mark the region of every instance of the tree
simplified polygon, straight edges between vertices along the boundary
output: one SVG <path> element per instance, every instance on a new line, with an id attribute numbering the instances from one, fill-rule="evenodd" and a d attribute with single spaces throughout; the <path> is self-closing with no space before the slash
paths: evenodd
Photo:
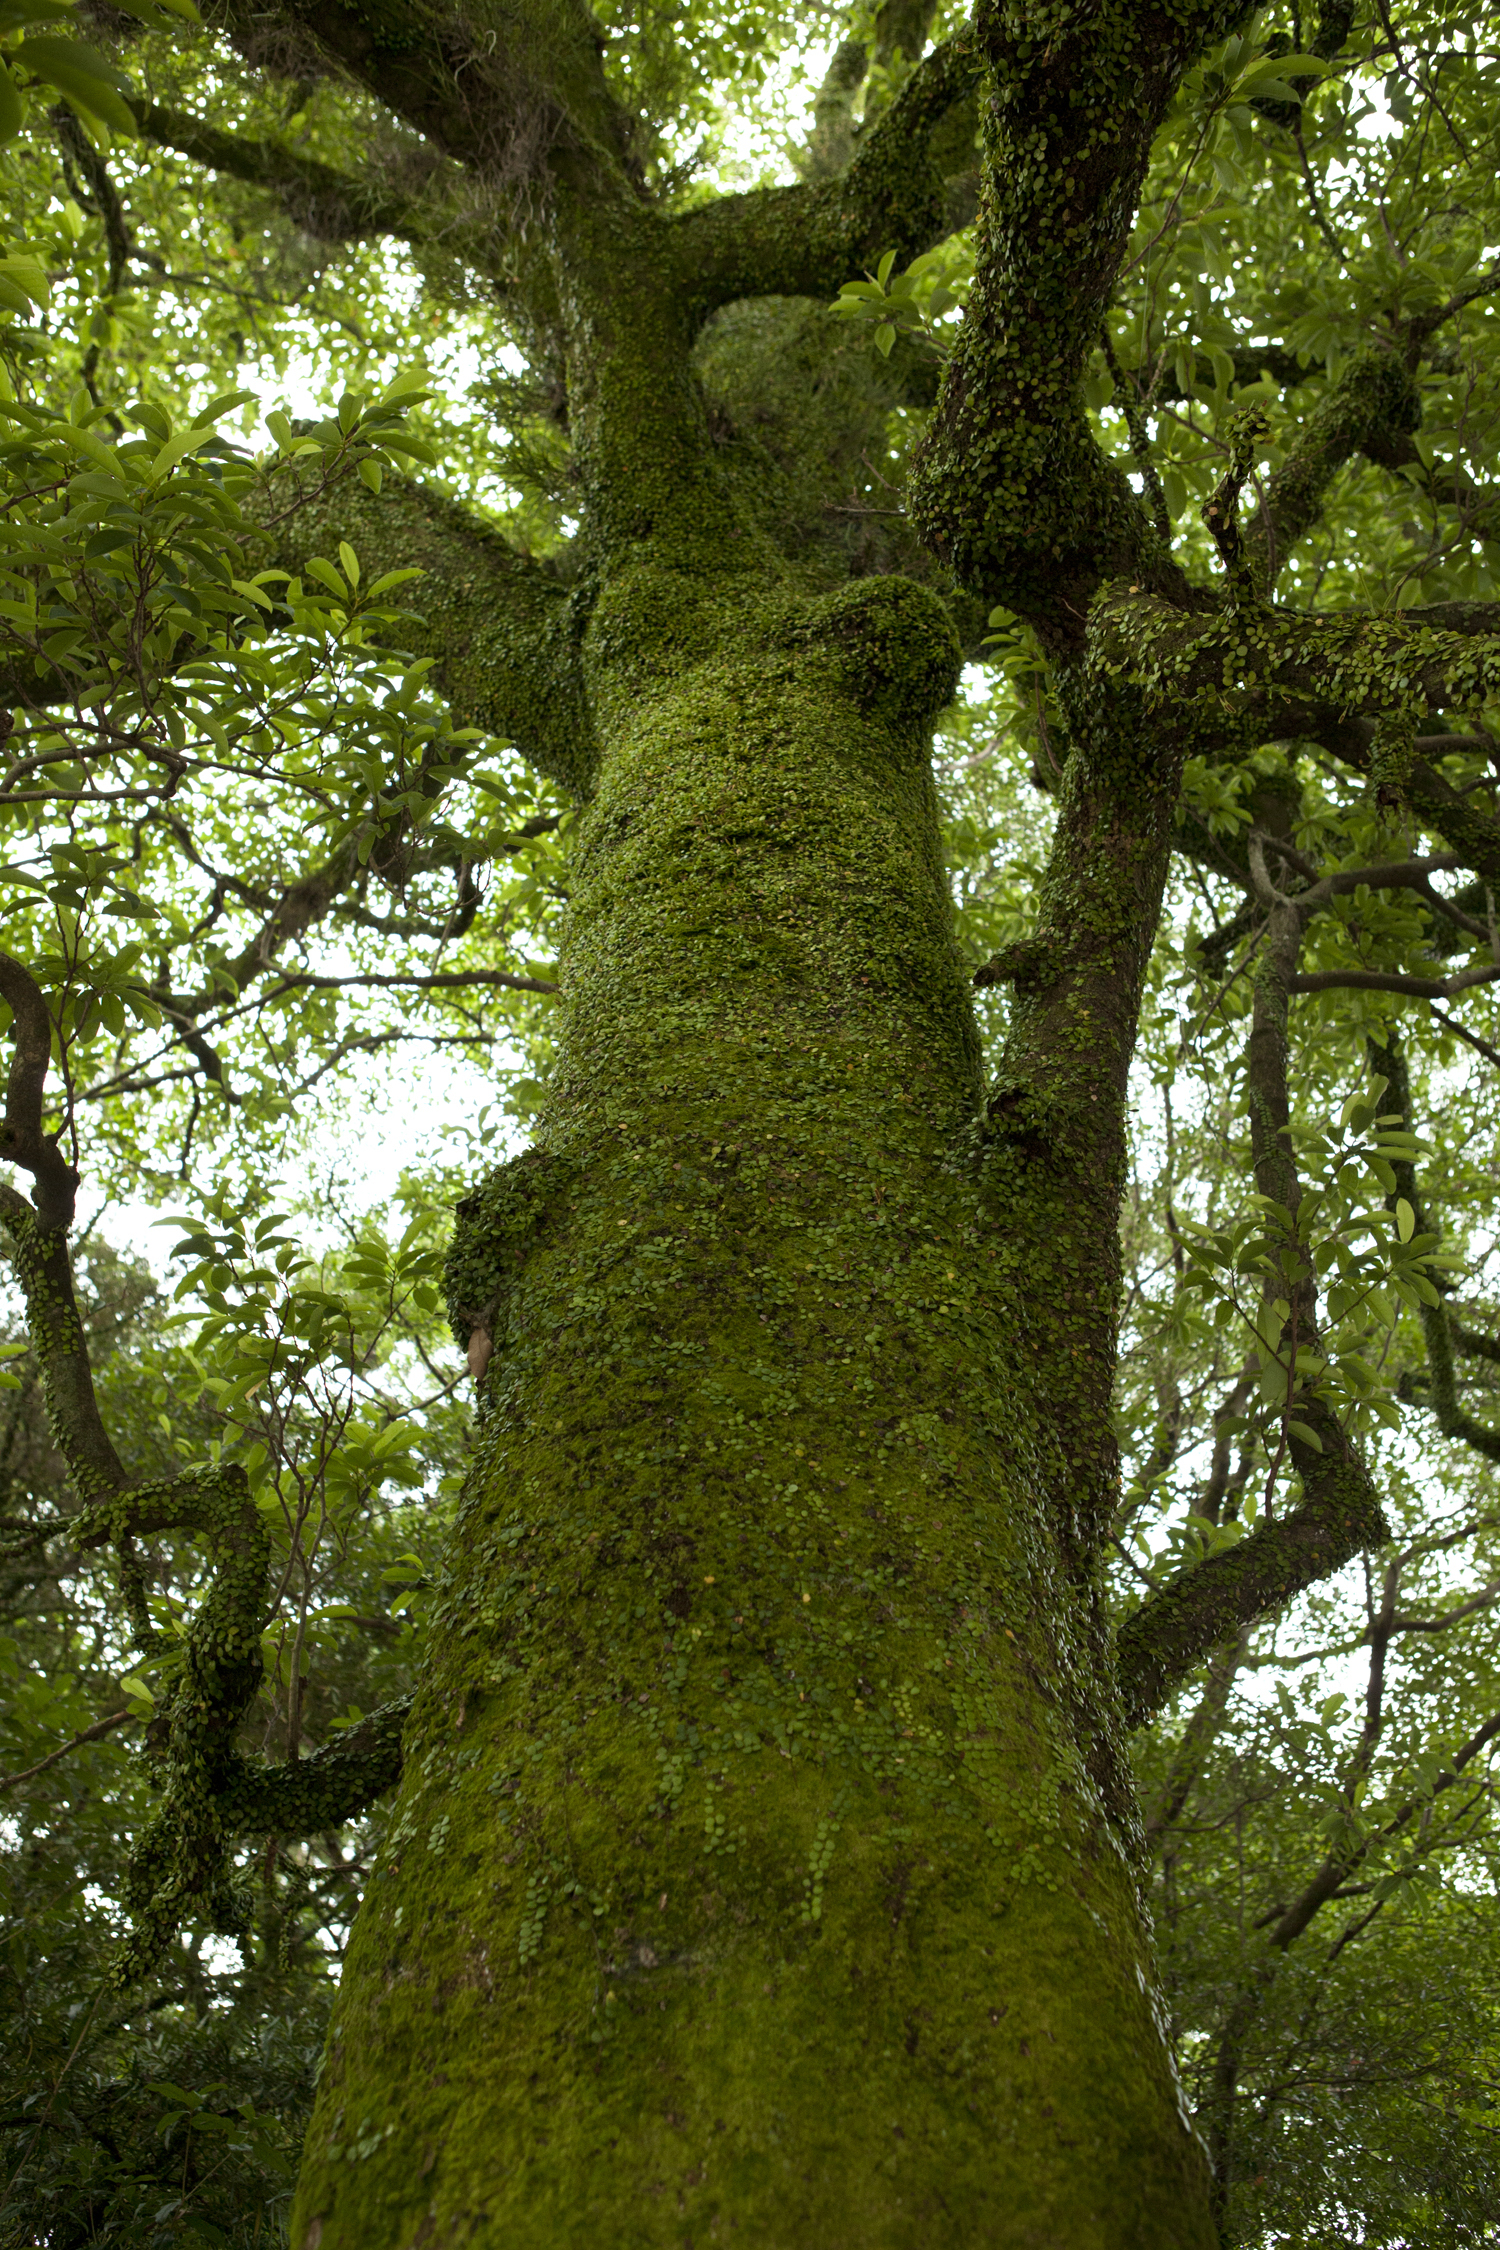
<path id="1" fill-rule="evenodd" d="M 1314 1867 L 1203 2005 L 1180 1952 L 1157 1983 L 1128 1734 L 1202 1676 L 1196 1710 L 1142 1759 L 1170 1911 L 1188 1799 L 1244 1802 L 1251 1738 L 1214 1764 L 1234 1677 L 1290 1600 L 1389 1540 L 1378 1432 L 1398 1411 L 1369 1339 L 1422 1331 L 1409 1398 L 1486 1459 L 1494 1436 L 1460 1399 L 1453 1258 L 1425 1211 L 1398 1007 L 1482 987 L 1497 829 L 1484 792 L 1497 618 L 1482 547 L 1491 501 L 1464 464 L 1490 431 L 1486 54 L 1439 10 L 1257 19 L 1233 6 L 884 8 L 833 52 L 794 183 L 717 192 L 694 178 L 690 141 L 795 33 L 775 16 L 620 26 L 579 7 L 243 10 L 210 48 L 105 21 L 129 72 L 29 28 L 14 48 L 94 215 L 101 299 L 64 416 L 16 345 L 9 602 L 18 756 L 6 788 L 49 872 L 0 969 L 16 1043 L 5 1132 L 36 1193 L 4 1203 L 73 1503 L 18 1536 L 115 1547 L 140 1652 L 160 1669 L 162 1799 L 134 1845 L 125 1975 L 145 1970 L 182 1919 L 245 1930 L 241 1839 L 331 1831 L 400 1779 L 346 1962 L 291 2229 L 299 2246 L 500 2232 L 522 2239 L 1008 2240 L 1196 2244 L 1257 2219 L 1244 2152 L 1285 2095 L 1248 2107 L 1306 1929 L 1372 1869 L 1372 1915 L 1459 1838 L 1437 1820 L 1496 1732 L 1486 1713 L 1372 1826 L 1384 1707 L 1373 1684 Z M 192 1074 L 183 1171 L 208 1084 L 227 1119 L 237 1023 L 263 1033 L 254 1122 L 286 1116 L 290 1077 L 384 1036 L 340 1015 L 363 989 L 427 996 L 445 1038 L 483 1039 L 476 1001 L 554 989 L 531 961 L 419 967 L 406 947 L 468 937 L 486 867 L 566 838 L 568 908 L 534 1142 L 462 1199 L 447 1304 L 483 1400 L 476 1450 L 435 1591 L 419 1688 L 302 1758 L 301 1666 L 328 1483 L 367 1497 L 409 1423 L 358 1404 L 383 1351 L 421 1352 L 434 1306 L 430 1231 L 315 1272 L 283 1229 L 222 1195 L 185 1234 L 210 1445 L 141 1474 L 97 1414 L 66 1253 L 78 1164 L 44 1128 L 54 1063 L 69 1131 L 92 1097 L 102 1145 L 129 1152 L 141 1091 Z M 481 282 L 527 369 L 495 386 L 512 535 L 398 471 L 425 456 L 399 379 L 251 461 L 212 435 L 233 394 L 185 425 L 128 398 L 131 272 L 171 272 L 117 186 L 106 132 L 128 130 L 280 205 L 309 240 L 410 242 L 436 291 Z M 1131 1348 L 1157 1379 L 1151 1428 L 1126 1365 L 1127 1491 L 1115 1422 L 1131 1066 L 1143 1015 L 1159 1067 L 1171 959 L 1247 1034 L 1243 1203 L 1232 1193 L 1234 1118 L 1196 1120 L 1207 1193 L 1162 1183 L 1172 1291 L 1143 1282 Z M 978 977 L 999 1051 L 987 1070 L 946 877 L 928 741 L 968 655 L 999 664 L 1003 718 L 1055 802 L 1044 870 Z M 245 1752 L 280 1507 L 297 1610 L 279 1764 Z M 139 1558 L 181 1531 L 208 1539 L 211 1567 L 172 1670 Z M 1173 1479 L 1195 1502 L 1115 1634 L 1114 1558 Z M 1434 1554 L 1413 1531 L 1364 1636 L 1381 1663 Z M 1363 89 L 1385 69 L 1401 133 L 1389 158 L 1359 141 Z M 1174 849 L 1215 913 L 1207 935 L 1162 909 Z M 574 812 L 480 763 L 501 734 Z M 213 877 L 203 916 L 149 905 L 185 868 Z M 319 968 L 304 947 L 321 928 L 381 951 Z M 167 1030 L 165 1061 L 141 1067 L 126 1011 Z M 154 926 L 124 948 L 100 937 L 105 905 Z M 21 313 L 47 286 L 23 254 L 6 267 Z M 216 372 L 231 338 L 204 318 L 203 365 Z M 317 848 L 286 869 L 298 812 Z"/>

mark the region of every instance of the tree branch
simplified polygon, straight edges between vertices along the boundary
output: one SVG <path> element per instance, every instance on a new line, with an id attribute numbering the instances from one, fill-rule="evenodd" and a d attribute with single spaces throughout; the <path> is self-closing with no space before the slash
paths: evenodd
<path id="1" fill-rule="evenodd" d="M 1288 1515 L 1265 1519 L 1241 1541 L 1186 1568 L 1139 1607 L 1120 1629 L 1116 1646 L 1121 1691 L 1129 1724 L 1143 1725 L 1206 1654 L 1309 1585 L 1337 1570 L 1361 1549 L 1383 1545 L 1390 1533 L 1375 1486 L 1330 1407 L 1314 1388 L 1293 1390 L 1297 1353 L 1319 1349 L 1316 1280 L 1310 1261 L 1300 1257 L 1295 1277 L 1279 1266 L 1266 1295 L 1286 1298 L 1290 1309 L 1283 1331 L 1290 1367 L 1287 1409 L 1318 1441 L 1311 1445 L 1285 1420 L 1282 1443 L 1302 1483 L 1302 1500 Z M 1271 891 L 1269 924 L 1258 962 L 1247 1063 L 1256 1188 L 1273 1203 L 1295 1213 L 1302 1199 L 1291 1138 L 1287 1075 L 1287 996 L 1307 920 L 1314 907 Z"/>
<path id="2" fill-rule="evenodd" d="M 1263 739 L 1316 738 L 1353 763 L 1369 768 L 1375 731 L 1357 723 L 1425 709 L 1472 708 L 1500 687 L 1500 603 L 1446 602 L 1388 612 L 1323 612 L 1237 605 L 1208 622 L 1147 589 L 1115 583 L 1101 590 L 1093 615 L 1100 661 L 1132 678 L 1154 707 L 1182 716 L 1184 703 L 1195 706 L 1202 722 L 1221 735 L 1228 711 L 1257 726 Z M 1464 802 L 1437 776 L 1436 791 L 1462 826 Z M 1500 838 L 1500 827 L 1481 819 L 1476 828 Z M 1412 772 L 1405 785 L 1411 795 L 1424 779 Z M 1476 864 L 1465 845 L 1457 845 L 1468 865 Z M 1450 840 L 1452 829 L 1433 821 Z"/>
<path id="3" fill-rule="evenodd" d="M 1247 12 L 1233 0 L 1206 0 L 1170 8 L 1094 0 L 1030 43 L 1030 18 L 994 4 L 978 8 L 974 35 L 990 71 L 982 104 L 984 190 L 989 206 L 971 297 L 914 478 L 911 505 L 920 532 L 969 589 L 1030 619 L 1055 644 L 1076 645 L 1100 578 L 1118 574 L 1187 597 L 1187 588 L 1121 472 L 1096 445 L 1084 411 L 1080 381 L 1108 309 L 1158 126 L 1193 56 Z"/>
<path id="4" fill-rule="evenodd" d="M 293 39 L 309 40 L 436 148 L 472 173 L 497 185 L 522 205 L 558 171 L 599 182 L 601 174 L 634 195 L 639 185 L 628 169 L 629 121 L 610 91 L 604 73 L 598 23 L 583 0 L 480 0 L 466 7 L 438 0 L 417 13 L 402 0 L 321 0 L 312 8 L 287 0 L 266 8 L 257 0 L 229 0 L 222 11 L 231 37 L 254 61 L 265 48 L 267 19 L 280 19 Z"/>
<path id="5" fill-rule="evenodd" d="M 1444 1436 L 1461 1441 L 1486 1459 L 1500 1463 L 1500 1431 L 1486 1425 L 1459 1404 L 1454 1356 L 1455 1340 L 1449 1309 L 1439 1293 L 1436 1303 L 1419 1302 L 1418 1311 L 1427 1353 L 1427 1404 Z M 1403 1131 L 1412 1132 L 1410 1081 L 1403 1050 L 1393 1035 L 1388 1045 L 1371 1050 L 1388 1082 L 1387 1099 L 1391 1113 L 1400 1115 Z M 1386 1198 L 1391 1208 L 1400 1196 L 1410 1202 L 1418 1231 L 1434 1231 L 1426 1214 L 1413 1160 L 1397 1157 L 1391 1165 L 1396 1179 L 1396 1195 Z"/>
<path id="6" fill-rule="evenodd" d="M 440 239 L 482 267 L 494 265 L 495 244 L 481 234 L 457 228 L 452 212 L 444 214 L 430 197 L 417 198 L 385 191 L 364 176 L 345 174 L 322 161 L 297 154 L 269 140 L 248 140 L 227 132 L 190 113 L 134 96 L 126 97 L 144 139 L 271 193 L 290 222 L 321 241 L 337 242 L 384 234 L 419 246 Z"/>
<path id="7" fill-rule="evenodd" d="M 783 295 L 829 297 L 889 248 L 908 260 L 949 232 L 946 187 L 931 151 L 932 134 L 956 105 L 967 97 L 978 78 L 979 62 L 968 34 L 961 33 L 924 56 L 891 106 L 861 138 L 847 169 L 837 177 L 720 198 L 668 221 L 668 241 L 692 316 L 700 321 L 718 306 L 743 297 Z"/>
<path id="8" fill-rule="evenodd" d="M 298 575 L 308 552 L 336 553 L 341 538 L 353 545 L 368 577 L 402 566 L 424 571 L 414 590 L 423 614 L 402 624 L 403 645 L 438 660 L 433 680 L 448 700 L 456 722 L 512 737 L 531 764 L 572 794 L 586 792 L 596 753 L 578 657 L 577 640 L 584 624 L 566 582 L 553 569 L 514 548 L 500 532 L 413 481 L 388 477 L 377 496 L 352 476 L 331 489 L 312 492 L 287 522 L 268 529 L 268 562 Z"/>
<path id="9" fill-rule="evenodd" d="M 1150 1843 L 1177 1824 L 1208 1751 L 1223 1722 L 1234 1680 L 1247 1652 L 1248 1634 L 1242 1633 L 1212 1654 L 1203 1693 L 1189 1720 L 1170 1765 L 1158 1803 L 1146 1818 L 1146 1836 Z"/>
<path id="10" fill-rule="evenodd" d="M 113 1730 L 138 1718 L 139 1714 L 128 1707 L 99 1720 L 76 1734 L 73 1738 L 28 1767 L 0 1778 L 0 1792 L 6 1791 L 36 1777 L 60 1762 L 81 1746 L 101 1738 Z"/>
<path id="11" fill-rule="evenodd" d="M 1318 520 L 1329 485 L 1339 469 L 1356 453 L 1372 454 L 1373 449 L 1413 430 L 1421 410 L 1412 377 L 1399 351 L 1376 348 L 1354 358 L 1318 402 L 1266 487 L 1264 501 L 1246 531 L 1248 560 L 1257 585 L 1268 591 L 1298 544 Z"/>
<path id="12" fill-rule="evenodd" d="M 1383 991 L 1410 997 L 1430 999 L 1452 998 L 1462 991 L 1495 981 L 1500 975 L 1500 968 L 1494 965 L 1470 971 L 1445 981 L 1391 972 L 1348 970 L 1301 972 L 1288 980 L 1288 990 L 1293 993 L 1308 993 L 1339 989 Z"/>
<path id="13" fill-rule="evenodd" d="M 561 987 L 555 982 L 501 970 L 480 970 L 411 974 L 330 976 L 286 973 L 275 993 L 304 988 L 334 990 L 365 988 L 392 990 L 428 990 L 473 988 L 506 989 L 531 992 L 554 997 Z"/>
<path id="14" fill-rule="evenodd" d="M 402 1729 L 413 1699 L 409 1695 L 384 1706 L 311 1755 L 271 1767 L 240 1760 L 224 1791 L 224 1818 L 237 1832 L 300 1836 L 315 1835 L 352 1819 L 395 1785 L 402 1771 Z"/>
<path id="15" fill-rule="evenodd" d="M 77 1179 L 41 1126 L 52 1027 L 42 992 L 24 965 L 0 953 L 0 992 L 11 1008 L 15 1046 L 9 1079 L 4 1136 L 9 1154 L 38 1180 L 36 1208 L 9 1187 L 0 1188 L 0 1221 L 11 1238 L 34 1351 L 41 1369 L 51 1434 L 85 1503 L 66 1528 L 79 1553 L 110 1544 L 118 1550 L 126 1608 L 144 1653 L 158 1656 L 170 1640 L 179 1660 L 163 1703 L 165 1787 L 133 1849 L 122 1893 L 133 1924 L 111 1972 L 119 1984 L 147 1971 L 185 1918 L 200 1913 L 231 1934 L 244 1928 L 248 1911 L 226 1855 L 239 1823 L 260 1803 L 258 1776 L 235 1748 L 235 1735 L 262 1678 L 261 1636 L 270 1556 L 269 1533 L 239 1465 L 228 1462 L 132 1488 L 99 1416 L 67 1247 Z M 210 1579 L 182 1643 L 153 1629 L 137 1542 L 172 1529 L 204 1537 L 210 1546 Z M 319 1819 L 352 1788 L 374 1787 L 391 1763 L 387 1715 L 379 1713 L 369 1741 L 328 1759 L 329 1796 L 318 1800 Z M 96 1733 L 124 1720 L 102 1721 Z"/>

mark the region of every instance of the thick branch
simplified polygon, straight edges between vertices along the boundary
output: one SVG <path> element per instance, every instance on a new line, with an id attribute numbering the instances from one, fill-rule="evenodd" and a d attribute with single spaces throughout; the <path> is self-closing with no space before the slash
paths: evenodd
<path id="1" fill-rule="evenodd" d="M 402 623 L 403 646 L 438 659 L 433 681 L 448 699 L 456 722 L 511 736 L 532 765 L 571 793 L 586 792 L 594 758 L 593 735 L 579 669 L 575 637 L 582 624 L 565 583 L 550 568 L 515 549 L 502 535 L 455 504 L 409 480 L 388 478 L 378 496 L 350 477 L 313 497 L 274 533 L 269 562 L 298 574 L 308 553 L 334 554 L 342 538 L 356 548 L 367 578 L 394 568 L 420 568 L 425 576 L 413 587 L 421 619 Z"/>
<path id="2" fill-rule="evenodd" d="M 1328 488 L 1339 469 L 1357 452 L 1370 455 L 1416 426 L 1420 410 L 1414 383 L 1401 355 L 1392 349 L 1373 349 L 1352 360 L 1318 403 L 1267 485 L 1264 502 L 1246 531 L 1247 556 L 1257 585 L 1269 589 L 1299 542 L 1318 520 Z"/>
<path id="3" fill-rule="evenodd" d="M 51 1053 L 53 1025 L 42 991 L 24 965 L 0 952 L 0 997 L 11 1007 L 13 1051 L 8 1077 L 5 1119 L 0 1128 L 0 1150 L 32 1175 L 36 1183 L 36 1217 L 42 1228 L 64 1231 L 72 1222 L 78 1176 L 59 1151 L 56 1137 L 43 1131 L 43 1100 Z"/>
<path id="4" fill-rule="evenodd" d="M 815 184 L 835 178 L 845 169 L 854 152 L 856 126 L 854 104 L 868 72 L 868 51 L 864 38 L 847 38 L 837 46 L 814 101 L 812 131 L 798 167 L 804 180 Z"/>
<path id="5" fill-rule="evenodd" d="M 1370 764 L 1370 731 L 1349 732 L 1363 716 L 1379 721 L 1393 712 L 1474 708 L 1500 687 L 1500 603 L 1447 602 L 1388 612 L 1317 612 L 1238 604 L 1209 623 L 1149 591 L 1115 582 L 1101 593 L 1092 616 L 1100 661 L 1130 674 L 1153 703 L 1180 716 L 1185 701 L 1194 704 L 1203 723 L 1222 736 L 1226 713 L 1236 712 L 1256 724 L 1264 740 L 1312 736 L 1358 764 Z"/>
<path id="6" fill-rule="evenodd" d="M 1117 1503 L 1117 1449 L 1111 1407 L 1117 1347 L 1119 1200 L 1124 1186 L 1127 1087 L 1145 973 L 1160 911 L 1184 746 L 1169 726 L 1146 727 L 1136 698 L 1110 683 L 1103 694 L 1070 666 L 1060 666 L 1057 679 L 1072 742 L 1059 793 L 1058 819 L 1040 892 L 1037 930 L 980 971 L 980 980 L 1014 985 L 1011 1024 L 990 1102 L 990 1180 L 1010 1251 L 1024 1260 L 1032 1309 L 1028 1332 L 1035 1384 L 1050 1408 L 1070 1481 L 1059 1535 L 1066 1552 L 1081 1559 L 1098 1553 Z"/>
<path id="7" fill-rule="evenodd" d="M 477 175 L 523 196 L 560 171 L 598 181 L 601 172 L 632 192 L 635 185 L 628 172 L 629 122 L 607 86 L 597 21 L 583 0 L 438 0 L 417 12 L 403 0 L 321 0 L 313 7 L 286 0 L 268 10 L 257 0 L 229 0 L 223 12 L 231 35 L 254 58 L 264 47 L 267 16 L 281 18 L 291 36 L 307 38 L 433 146 Z"/>
<path id="8" fill-rule="evenodd" d="M 257 1766 L 241 1759 L 225 1790 L 225 1822 L 239 1832 L 304 1837 L 337 1828 L 360 1813 L 399 1781 L 402 1761 L 401 1733 L 413 1699 L 409 1696 L 384 1706 L 311 1755 L 274 1766 Z"/>
<path id="9" fill-rule="evenodd" d="M 269 140 L 250 140 L 226 132 L 191 113 L 131 96 L 128 100 L 144 138 L 209 168 L 270 192 L 293 224 L 319 240 L 334 242 L 385 234 L 418 245 L 443 237 L 450 247 L 460 247 L 444 214 L 429 201 L 382 190 L 375 182 L 286 149 Z M 483 262 L 484 240 L 466 235 L 461 245 L 465 253 Z"/>
<path id="10" fill-rule="evenodd" d="M 699 320 L 723 303 L 750 296 L 793 295 L 832 298 L 840 287 L 890 248 L 908 260 L 949 232 L 946 185 L 930 150 L 934 132 L 953 108 L 970 94 L 978 76 L 978 57 L 962 34 L 931 51 L 913 72 L 895 101 L 861 141 L 846 171 L 836 178 L 718 198 L 669 222 L 669 238 L 683 290 Z"/>
<path id="11" fill-rule="evenodd" d="M 1144 1602 L 1121 1627 L 1116 1646 L 1117 1669 L 1128 1724 L 1144 1725 L 1214 1647 L 1338 1569 L 1364 1548 L 1380 1546 L 1390 1534 L 1379 1499 L 1362 1466 L 1334 1459 L 1304 1480 L 1305 1499 L 1288 1517 L 1262 1524 L 1234 1546 L 1193 1564 Z"/>
<path id="12" fill-rule="evenodd" d="M 1083 405 L 1080 381 L 1108 310 L 1157 128 L 1193 55 L 1248 12 L 1230 0 L 1167 8 L 1104 0 L 1071 11 L 1032 43 L 1030 17 L 990 1 L 976 10 L 975 35 L 991 73 L 984 121 L 984 189 L 988 211 L 971 298 L 914 482 L 911 512 L 922 534 L 968 588 L 1031 619 L 1055 639 L 1076 644 L 1097 582 L 1113 573 L 1177 588 L 1178 575 L 1120 471 L 1096 446 Z"/>

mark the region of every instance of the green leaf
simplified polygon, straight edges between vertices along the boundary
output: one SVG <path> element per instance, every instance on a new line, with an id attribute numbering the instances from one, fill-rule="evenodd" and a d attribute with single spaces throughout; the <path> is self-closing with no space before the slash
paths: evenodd
<path id="1" fill-rule="evenodd" d="M 380 395 L 381 402 L 389 404 L 399 401 L 409 405 L 431 395 L 430 380 L 424 369 L 415 368 L 399 372 Z"/>
<path id="2" fill-rule="evenodd" d="M 73 0 L 0 0 L 0 35 L 7 34 L 27 23 L 66 19 L 77 20 Z"/>
<path id="3" fill-rule="evenodd" d="M 1290 1436 L 1312 1451 L 1321 1454 L 1324 1450 L 1321 1439 L 1311 1427 L 1301 1420 L 1288 1419 L 1285 1426 Z"/>
<path id="4" fill-rule="evenodd" d="M 1337 66 L 1315 55 L 1297 52 L 1292 54 L 1262 57 L 1238 80 L 1238 87 L 1243 88 L 1263 78 L 1313 77 L 1322 79 L 1334 73 Z"/>
<path id="5" fill-rule="evenodd" d="M 1402 1243 L 1410 1243 L 1415 1227 L 1415 1213 L 1410 1203 L 1401 1197 L 1396 1204 L 1396 1214 L 1398 1234 Z"/>
<path id="6" fill-rule="evenodd" d="M 81 42 L 45 35 L 25 39 L 11 54 L 10 60 L 21 64 L 35 76 L 57 87 L 75 107 L 129 138 L 137 135 L 136 119 L 120 94 L 118 75 L 103 56 Z"/>
<path id="7" fill-rule="evenodd" d="M 172 2102 L 180 2107 L 191 2111 L 200 2107 L 204 2097 L 190 2091 L 170 2080 L 148 2082 L 147 2090 Z"/>
<path id="8" fill-rule="evenodd" d="M 156 30 L 170 28 L 174 17 L 180 22 L 196 27 L 201 24 L 201 18 L 190 0 L 112 0 L 122 11 Z"/>
<path id="9" fill-rule="evenodd" d="M 18 137 L 25 120 L 25 106 L 12 74 L 4 64 L 0 62 L 0 144 Z"/>
<path id="10" fill-rule="evenodd" d="M 313 556 L 306 564 L 306 570 L 343 603 L 349 600 L 349 589 L 336 569 L 322 557 Z"/>
<path id="11" fill-rule="evenodd" d="M 0 276 L 33 305 L 44 306 L 49 297 L 49 284 L 43 267 L 35 257 L 19 253 L 10 253 L 0 258 Z"/>

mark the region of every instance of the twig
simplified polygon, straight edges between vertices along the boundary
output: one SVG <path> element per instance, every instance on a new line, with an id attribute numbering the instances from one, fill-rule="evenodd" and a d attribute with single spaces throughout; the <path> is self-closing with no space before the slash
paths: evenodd
<path id="1" fill-rule="evenodd" d="M 61 1761 L 79 1747 L 100 1738 L 114 1729 L 137 1718 L 139 1714 L 129 1709 L 123 1709 L 93 1723 L 73 1738 L 29 1767 L 0 1778 L 0 1791 L 6 1791 L 33 1778 Z"/>

